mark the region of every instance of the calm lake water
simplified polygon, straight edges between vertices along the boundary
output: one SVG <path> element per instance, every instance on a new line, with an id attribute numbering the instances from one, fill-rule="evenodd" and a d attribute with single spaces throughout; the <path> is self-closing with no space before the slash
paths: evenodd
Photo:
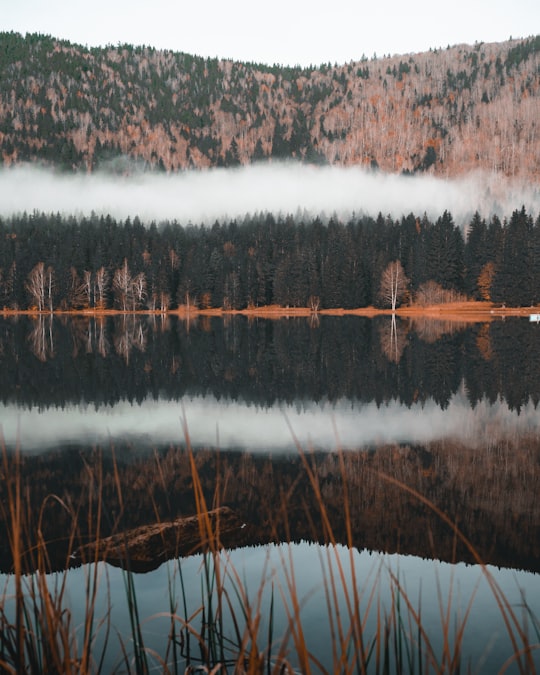
<path id="1" fill-rule="evenodd" d="M 230 558 L 253 596 L 264 578 L 263 608 L 268 608 L 271 586 L 286 588 L 285 569 L 302 571 L 295 576 L 298 595 L 306 600 L 301 615 L 311 651 L 332 669 L 325 587 L 338 559 L 344 561 L 346 593 L 340 585 L 338 605 L 352 592 L 352 574 L 361 588 L 376 586 L 383 607 L 391 606 L 392 573 L 400 579 L 409 598 L 421 602 L 423 620 L 434 643 L 441 637 L 441 605 L 451 601 L 451 614 L 463 617 L 470 599 L 474 598 L 465 633 L 463 663 L 488 673 L 501 666 L 513 651 L 491 589 L 474 556 L 435 512 L 395 480 L 423 496 L 460 526 L 520 617 L 524 603 L 540 618 L 540 377 L 540 327 L 522 318 L 483 324 L 458 324 L 423 320 L 391 322 L 387 316 L 372 320 L 357 317 L 265 320 L 207 318 L 194 321 L 129 316 L 100 319 L 0 319 L 0 423 L 8 453 L 20 446 L 29 508 L 36 511 L 50 492 L 82 504 L 89 468 L 101 464 L 105 475 L 113 476 L 113 453 L 123 494 L 122 526 L 126 529 L 195 512 L 186 441 L 194 448 L 203 490 L 209 504 L 219 483 L 220 501 L 238 513 L 246 528 L 229 544 Z M 187 613 L 200 606 L 200 554 L 159 564 L 135 577 L 141 616 L 168 611 L 169 579 L 188 578 Z M 128 632 L 123 571 L 100 562 L 100 574 L 110 580 L 115 625 Z M 331 546 L 300 455 L 306 452 L 325 501 L 335 543 Z M 70 520 L 51 504 L 44 526 L 46 539 L 63 538 Z M 161 651 L 169 626 L 163 618 L 145 623 L 149 645 Z M 70 569 L 70 595 L 76 609 L 88 565 Z M 103 493 L 105 512 L 120 513 L 115 484 Z M 0 561 L 4 574 L 11 568 L 10 552 L 3 532 Z M 276 636 L 286 631 L 286 610 L 275 607 Z M 58 571 L 65 551 L 51 549 L 51 565 Z M 368 629 L 375 626 L 376 610 L 366 608 Z M 350 532 L 345 525 L 344 494 L 350 510 Z M 104 516 L 101 532 L 107 536 L 113 526 Z M 352 536 L 352 558 L 347 545 Z"/>

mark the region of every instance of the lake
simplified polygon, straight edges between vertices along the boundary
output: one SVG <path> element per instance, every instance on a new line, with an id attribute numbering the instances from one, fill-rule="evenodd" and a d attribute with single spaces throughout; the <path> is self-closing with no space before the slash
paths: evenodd
<path id="1" fill-rule="evenodd" d="M 420 604 L 426 633 L 422 639 L 443 654 L 441 634 L 457 642 L 456 626 L 465 621 L 460 663 L 486 673 L 501 667 L 514 651 L 492 587 L 500 587 L 512 613 L 527 625 L 531 642 L 539 641 L 533 617 L 540 617 L 540 419 L 539 326 L 522 317 L 481 323 L 329 316 L 272 320 L 241 317 L 200 317 L 188 322 L 173 317 L 111 316 L 107 317 L 0 318 L 0 420 L 6 450 L 5 467 L 13 466 L 15 448 L 20 447 L 20 471 L 32 545 L 37 520 L 47 545 L 50 579 L 62 578 L 73 542 L 67 541 L 77 507 L 79 543 L 147 525 L 196 513 L 196 491 L 208 506 L 227 506 L 240 526 L 223 534 L 224 551 L 215 560 L 239 573 L 226 583 L 240 584 L 261 605 L 261 634 L 267 637 L 270 613 L 274 638 L 290 633 L 291 598 L 301 598 L 297 626 L 302 624 L 313 665 L 336 670 L 335 635 L 352 624 L 351 605 L 361 606 L 365 635 L 377 635 L 377 614 L 393 616 L 398 598 L 406 621 Z M 201 604 L 201 578 L 208 560 L 202 552 L 164 560 L 162 555 L 132 567 L 140 616 L 147 617 L 168 611 L 172 578 L 181 616 L 190 617 Z M 108 582 L 99 587 L 98 604 L 104 614 L 112 601 L 111 617 L 120 632 L 129 635 L 124 569 L 107 563 L 72 560 L 67 577 L 74 616 L 82 611 L 81 590 L 92 569 Z M 171 621 L 162 617 L 145 623 L 145 644 L 164 655 Z M 9 592 L 13 560 L 2 510 L 0 565 Z M 290 661 L 302 668 L 302 660 L 295 655 L 294 635 L 289 635 Z M 108 646 L 106 669 L 115 665 L 119 650 Z M 186 655 L 184 637 L 182 663 L 198 663 L 193 651 Z M 221 628 L 231 638 L 234 622 L 229 618 Z M 35 561 L 30 553 L 23 558 L 30 572 Z M 540 666 L 537 650 L 528 665 Z M 513 662 L 508 672 L 520 672 Z"/>

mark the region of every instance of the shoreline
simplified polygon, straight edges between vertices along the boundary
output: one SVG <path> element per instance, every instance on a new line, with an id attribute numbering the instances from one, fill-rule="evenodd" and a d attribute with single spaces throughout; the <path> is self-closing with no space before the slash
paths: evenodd
<path id="1" fill-rule="evenodd" d="M 0 316 L 5 317 L 27 316 L 32 317 L 57 316 L 97 317 L 118 316 L 150 316 L 190 318 L 220 316 L 226 317 L 238 315 L 256 318 L 275 319 L 301 317 L 307 318 L 321 316 L 357 316 L 371 318 L 378 316 L 398 316 L 404 318 L 423 318 L 478 322 L 484 322 L 507 317 L 526 317 L 532 314 L 540 314 L 540 305 L 528 307 L 504 307 L 491 302 L 467 301 L 422 306 L 418 305 L 405 306 L 398 308 L 393 313 L 391 309 L 382 309 L 371 306 L 353 309 L 335 308 L 312 310 L 308 307 L 286 307 L 275 305 L 248 308 L 240 310 L 229 310 L 222 308 L 213 308 L 205 309 L 182 306 L 176 309 L 164 311 L 146 309 L 127 311 L 115 309 L 97 309 L 38 311 L 34 309 L 16 310 L 3 308 L 0 312 Z"/>

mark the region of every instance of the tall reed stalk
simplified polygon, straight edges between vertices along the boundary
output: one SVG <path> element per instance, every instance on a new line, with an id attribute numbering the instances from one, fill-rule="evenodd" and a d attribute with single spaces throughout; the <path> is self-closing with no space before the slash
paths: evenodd
<path id="1" fill-rule="evenodd" d="M 54 500 L 70 515 L 73 526 L 68 534 L 68 558 L 73 549 L 78 527 L 78 512 L 53 494 L 44 501 L 35 523 L 32 513 L 25 509 L 24 488 L 21 477 L 21 449 L 17 447 L 12 457 L 8 455 L 2 438 L 2 478 L 4 497 L 1 507 L 2 517 L 6 525 L 13 564 L 12 580 L 13 593 L 9 596 L 6 585 L 0 604 L 0 668 L 7 673 L 79 673 L 100 672 L 103 665 L 110 627 L 108 623 L 108 613 L 99 618 L 94 614 L 98 587 L 97 566 L 88 567 L 85 579 L 85 597 L 84 620 L 82 628 L 73 624 L 73 616 L 67 596 L 67 573 L 48 574 L 50 567 L 46 543 L 42 534 L 43 519 L 48 500 Z M 101 651 L 95 649 L 96 635 L 102 631 L 104 639 Z M 65 559 L 65 568 L 69 568 L 69 560 Z M 94 535 L 99 538 L 99 528 Z M 90 511 L 89 519 L 94 520 Z"/>

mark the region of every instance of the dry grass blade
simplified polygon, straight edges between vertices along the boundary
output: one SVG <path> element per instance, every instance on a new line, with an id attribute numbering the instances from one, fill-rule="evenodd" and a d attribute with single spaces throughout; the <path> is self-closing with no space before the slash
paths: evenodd
<path id="1" fill-rule="evenodd" d="M 527 635 L 518 620 L 513 609 L 472 543 L 446 514 L 432 502 L 417 491 L 404 483 L 386 474 L 378 473 L 382 480 L 395 485 L 413 496 L 430 509 L 453 531 L 455 535 L 465 546 L 481 569 L 490 587 L 502 617 L 514 651 L 514 657 L 520 672 L 524 675 L 530 672 L 536 672 Z M 521 640 L 524 646 L 520 647 L 517 641 L 517 637 Z M 521 658 L 522 654 L 526 658 L 524 663 Z"/>

